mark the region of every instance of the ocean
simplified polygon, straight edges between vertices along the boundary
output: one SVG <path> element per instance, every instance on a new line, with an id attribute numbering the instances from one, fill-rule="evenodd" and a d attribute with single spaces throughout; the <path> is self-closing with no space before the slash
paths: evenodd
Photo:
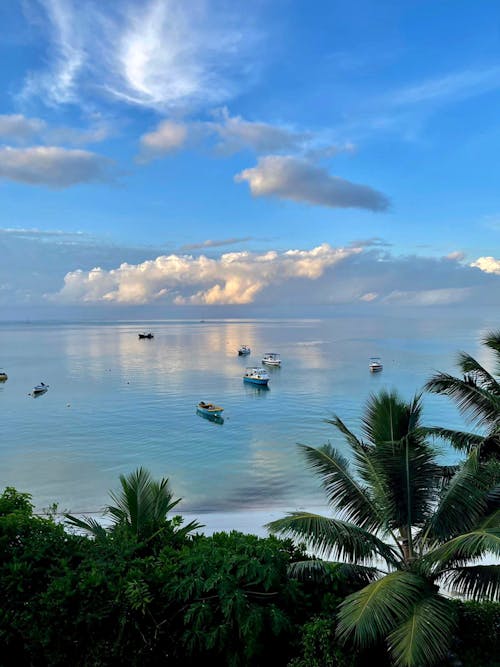
<path id="1" fill-rule="evenodd" d="M 170 320 L 142 322 L 33 322 L 0 324 L 0 365 L 10 378 L 0 386 L 0 487 L 10 486 L 31 493 L 38 512 L 57 502 L 59 511 L 99 513 L 109 500 L 108 490 L 118 488 L 118 476 L 143 465 L 157 477 L 168 477 L 176 497 L 182 497 L 178 510 L 190 517 L 195 514 L 210 528 L 243 529 L 261 533 L 262 522 L 299 508 L 323 508 L 324 498 L 318 481 L 306 466 L 297 442 L 317 446 L 329 442 L 344 450 L 344 442 L 325 420 L 336 414 L 356 431 L 368 396 L 384 388 L 395 388 L 409 400 L 436 369 L 456 373 L 456 353 L 463 349 L 488 365 L 489 360 L 479 342 L 492 323 L 471 318 L 448 318 L 436 313 L 431 317 L 341 317 L 325 319 L 209 320 Z M 447 398 L 424 393 L 424 424 L 464 428 L 464 421 Z M 245 366 L 260 365 L 264 352 L 279 352 L 283 367 L 269 370 L 271 378 L 268 392 L 242 382 Z M 216 424 L 197 415 L 196 406 L 201 399 L 224 406 L 224 424 Z M 368 373 L 369 357 L 380 356 L 385 369 L 380 374 Z M 48 392 L 34 399 L 30 394 L 32 387 L 42 381 L 50 385 Z M 456 462 L 457 453 L 443 448 L 442 462 Z M 250 357 L 237 357 L 239 345 L 248 344 L 252 351 Z M 153 340 L 138 340 L 138 332 L 147 329 L 154 332 Z"/>

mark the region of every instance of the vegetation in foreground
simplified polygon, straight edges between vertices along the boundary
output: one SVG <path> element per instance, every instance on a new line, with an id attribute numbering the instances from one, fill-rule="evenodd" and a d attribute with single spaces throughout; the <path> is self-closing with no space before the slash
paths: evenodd
<path id="1" fill-rule="evenodd" d="M 120 478 L 121 490 L 111 495 L 110 528 L 69 516 L 66 523 L 89 534 L 74 534 L 53 519 L 34 516 L 30 496 L 7 487 L 0 499 L 0 665 L 33 666 L 194 665 L 207 660 L 220 665 L 319 667 L 378 665 L 496 667 L 500 665 L 500 566 L 481 562 L 487 553 L 497 560 L 500 553 L 500 384 L 471 357 L 462 354 L 459 360 L 464 379 L 440 373 L 429 381 L 427 389 L 449 395 L 484 433 L 465 433 L 422 425 L 420 397 L 407 404 L 393 391 L 370 398 L 362 424 L 362 437 L 356 436 L 337 416 L 331 422 L 349 444 L 350 461 L 329 445 L 321 448 L 303 447 L 307 460 L 322 478 L 327 498 L 336 513 L 331 517 L 294 513 L 270 525 L 276 533 L 293 535 L 300 544 L 273 536 L 263 539 L 235 532 L 203 536 L 196 521 L 184 526 L 181 518 L 168 516 L 177 503 L 166 480 L 154 481 L 144 468 Z M 467 454 L 465 460 L 453 468 L 439 466 L 430 437 L 444 438 Z M 500 334 L 489 334 L 484 343 L 495 353 L 500 371 Z M 453 600 L 443 594 L 443 588 L 475 602 Z M 308 556 L 301 541 L 313 548 L 320 559 Z"/>

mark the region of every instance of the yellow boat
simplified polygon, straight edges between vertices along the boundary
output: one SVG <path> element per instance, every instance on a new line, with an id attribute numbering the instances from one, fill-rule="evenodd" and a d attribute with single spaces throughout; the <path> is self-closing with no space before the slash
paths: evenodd
<path id="1" fill-rule="evenodd" d="M 3 382 L 7 380 L 8 378 L 8 376 L 6 372 L 2 371 L 0 371 L 0 382 Z"/>

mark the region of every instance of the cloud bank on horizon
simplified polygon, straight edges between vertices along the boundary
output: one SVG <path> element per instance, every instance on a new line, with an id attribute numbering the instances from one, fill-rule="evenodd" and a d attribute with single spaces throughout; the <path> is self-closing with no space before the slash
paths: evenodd
<path id="1" fill-rule="evenodd" d="M 49 303 L 62 309 L 66 304 L 204 306 L 343 303 L 430 306 L 493 302 L 500 293 L 499 195 L 496 177 L 500 75 L 494 28 L 500 18 L 500 8 L 447 7 L 425 0 L 411 14 L 403 5 L 378 5 L 362 0 L 354 7 L 318 0 L 313 10 L 300 3 L 249 3 L 238 0 L 123 0 L 117 4 L 94 0 L 25 0 L 0 7 L 6 38 L 0 45 L 3 99 L 0 108 L 0 232 L 5 258 L 0 267 L 0 304 Z"/>

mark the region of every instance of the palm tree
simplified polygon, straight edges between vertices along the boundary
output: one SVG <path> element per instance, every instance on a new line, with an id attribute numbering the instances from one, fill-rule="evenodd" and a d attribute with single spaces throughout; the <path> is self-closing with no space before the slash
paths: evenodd
<path id="1" fill-rule="evenodd" d="M 447 441 L 456 448 L 467 452 L 474 448 L 479 449 L 481 461 L 493 458 L 500 459 L 500 383 L 494 376 L 469 354 L 462 352 L 458 354 L 458 366 L 462 374 L 462 378 L 441 372 L 436 373 L 425 385 L 425 389 L 434 393 L 446 395 L 454 399 L 460 411 L 478 427 L 487 430 L 484 434 L 472 433 L 437 427 L 428 428 L 426 432 Z M 500 375 L 500 331 L 488 333 L 481 342 L 493 353 L 496 361 L 495 375 Z"/>
<path id="2" fill-rule="evenodd" d="M 410 667 L 432 665 L 447 653 L 455 624 L 451 602 L 441 593 L 440 586 L 445 586 L 449 591 L 477 599 L 488 598 L 498 599 L 500 588 L 500 566 L 474 564 L 487 553 L 500 554 L 500 512 L 498 505 L 492 510 L 492 490 L 500 478 L 498 463 L 487 467 L 480 465 L 477 451 L 473 451 L 459 470 L 449 480 L 444 469 L 437 464 L 435 451 L 427 442 L 420 427 L 421 402 L 417 395 L 408 405 L 394 392 L 383 392 L 369 399 L 362 421 L 363 439 L 359 438 L 336 416 L 330 421 L 345 438 L 350 450 L 350 462 L 329 444 L 319 448 L 301 445 L 308 462 L 320 478 L 334 517 L 326 517 L 306 512 L 294 512 L 267 525 L 271 531 L 301 540 L 322 559 L 293 565 L 292 574 L 298 577 L 321 576 L 341 567 L 367 584 L 346 598 L 339 608 L 337 634 L 341 642 L 353 641 L 362 648 L 384 640 L 395 664 Z"/>
<path id="3" fill-rule="evenodd" d="M 120 530 L 138 542 L 149 541 L 154 537 L 167 532 L 175 536 L 178 541 L 194 530 L 201 527 L 195 520 L 181 527 L 181 517 L 167 518 L 168 513 L 179 503 L 180 499 L 174 500 L 169 484 L 168 479 L 164 478 L 159 481 L 153 479 L 150 472 L 141 467 L 127 476 L 120 475 L 121 488 L 119 492 L 110 492 L 111 499 L 116 504 L 107 506 L 105 512 L 111 519 L 110 532 Z M 87 531 L 97 537 L 102 537 L 108 534 L 107 530 L 103 528 L 99 522 L 92 518 L 85 520 L 66 514 L 67 523 L 71 525 Z"/>

